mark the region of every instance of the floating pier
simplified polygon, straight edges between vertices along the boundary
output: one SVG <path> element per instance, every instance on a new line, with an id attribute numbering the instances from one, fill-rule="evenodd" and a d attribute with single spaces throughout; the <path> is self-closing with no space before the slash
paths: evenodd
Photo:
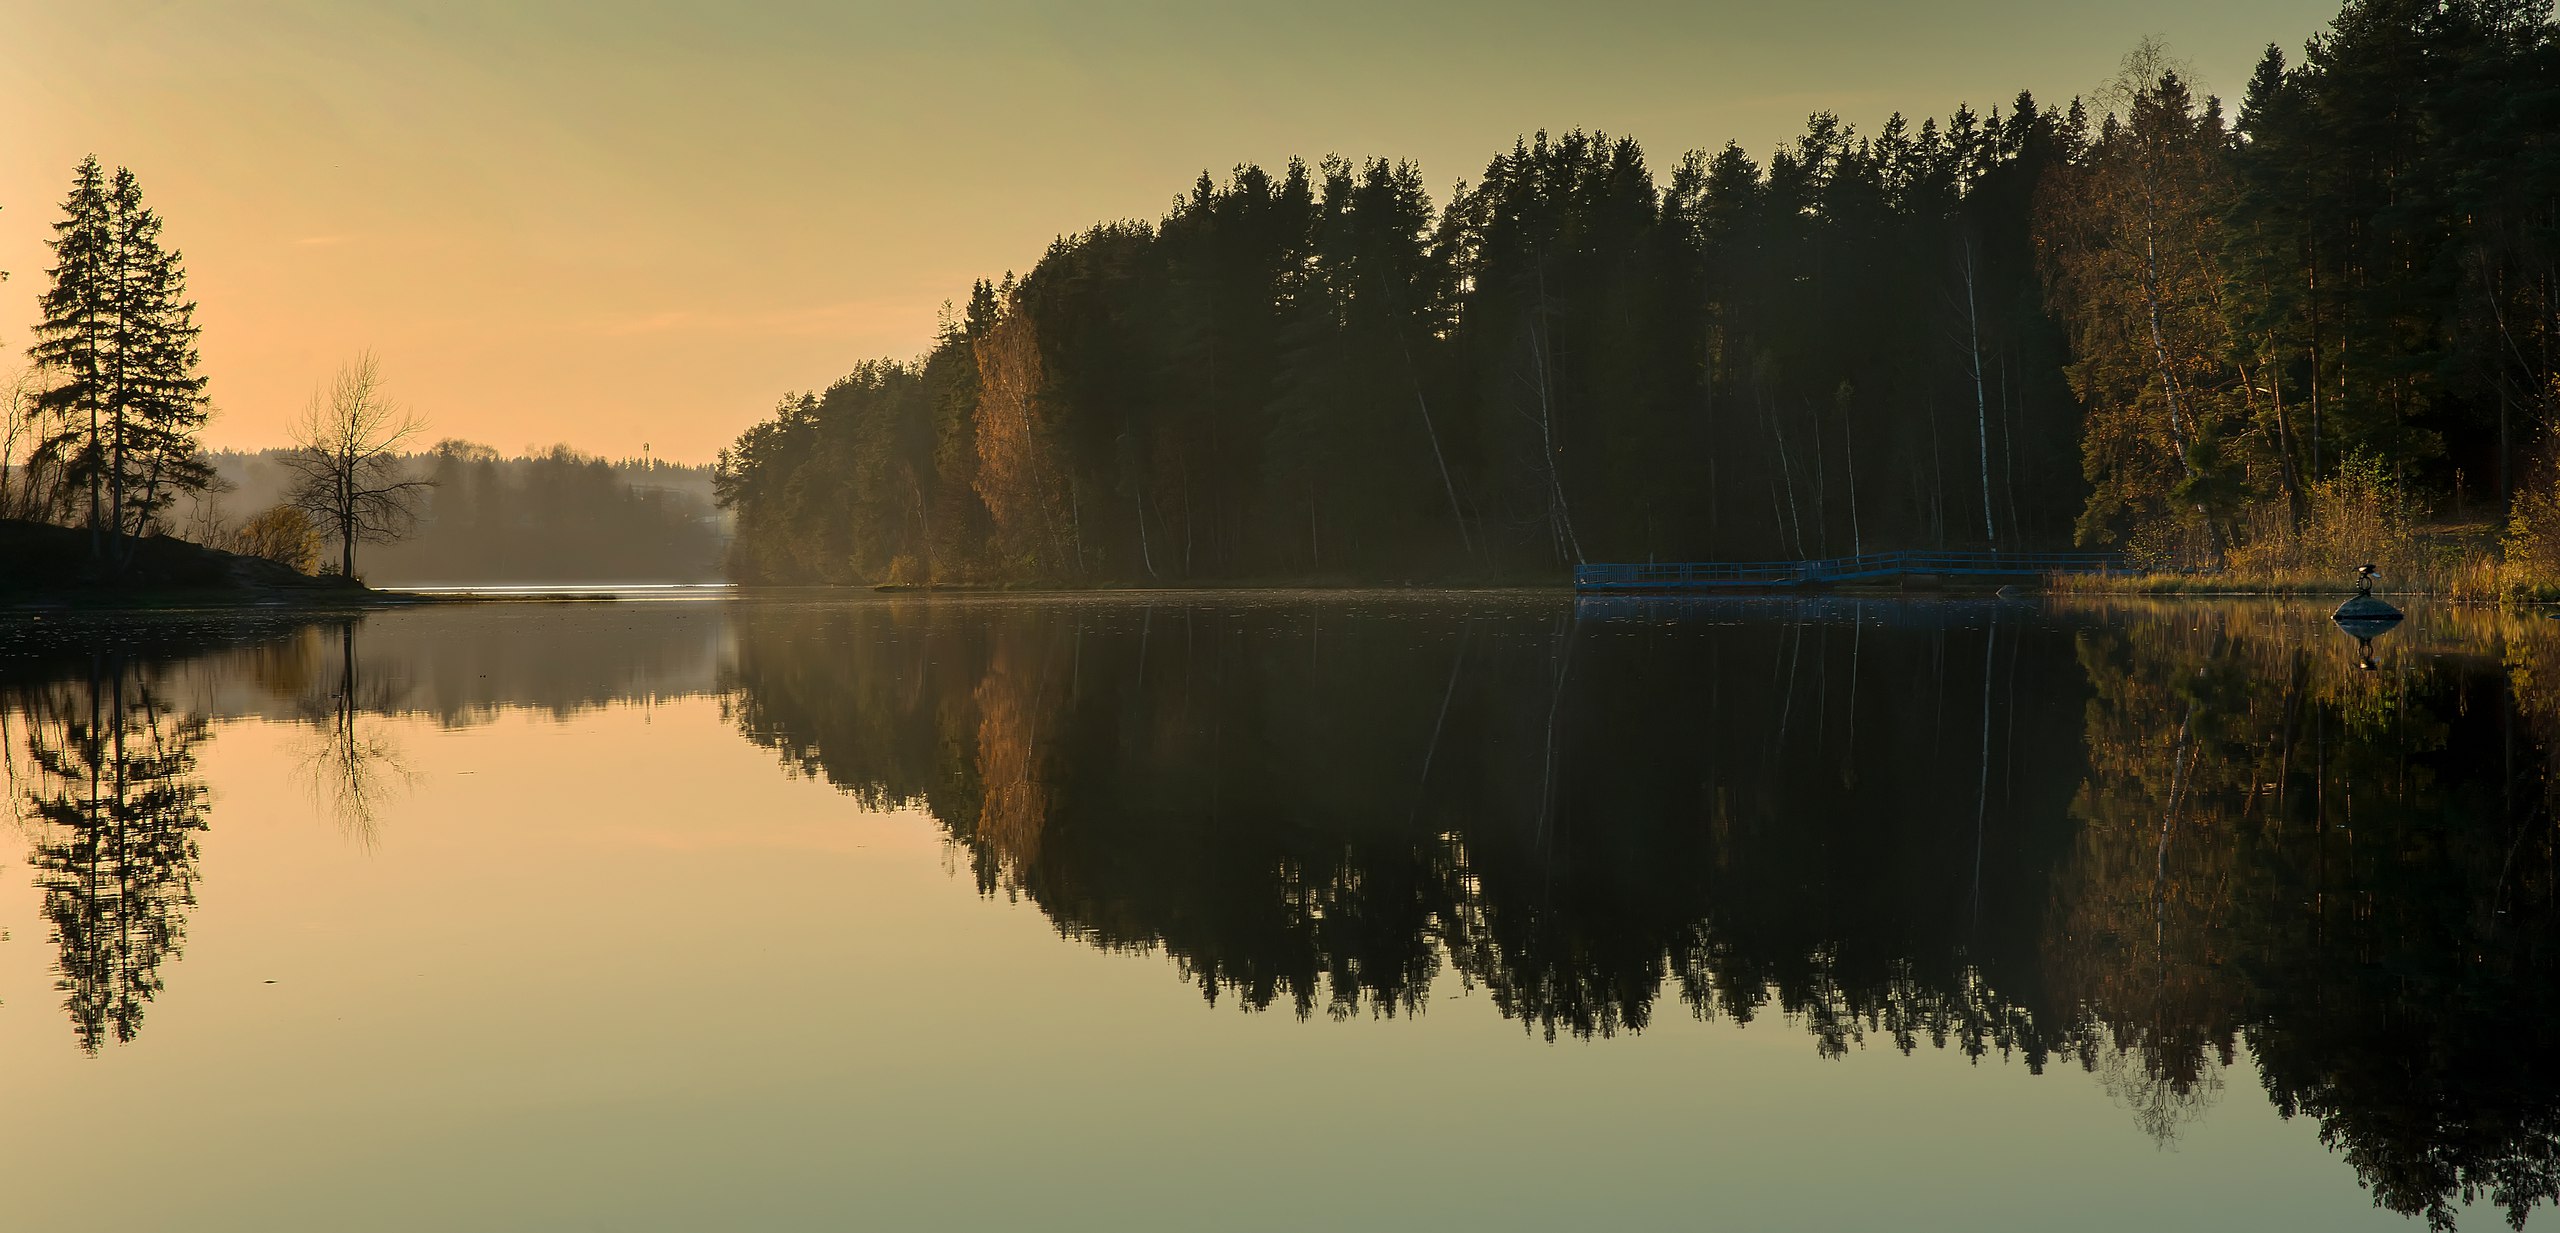
<path id="1" fill-rule="evenodd" d="M 2055 575 L 2120 575 L 2134 572 L 2119 552 L 1923 551 L 1873 553 L 1830 559 L 1771 561 L 1590 564 L 1576 567 L 1574 579 L 1577 592 L 1667 592 L 1818 587 L 1922 575 L 1945 577 L 2035 577 Z"/>

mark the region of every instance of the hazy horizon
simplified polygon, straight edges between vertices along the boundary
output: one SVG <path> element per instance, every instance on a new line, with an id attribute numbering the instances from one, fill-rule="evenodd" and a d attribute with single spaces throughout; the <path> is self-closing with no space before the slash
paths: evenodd
<path id="1" fill-rule="evenodd" d="M 923 352 L 942 302 L 964 297 L 971 279 L 1030 269 L 1052 237 L 1110 218 L 1153 219 L 1201 171 L 1335 153 L 1416 159 L 1438 201 L 1522 133 L 1583 127 L 1638 137 L 1657 168 L 1732 138 L 1762 157 L 1824 109 L 1871 133 L 1889 115 L 2003 107 L 2021 87 L 2052 103 L 2092 89 L 2146 35 L 2191 60 L 2204 87 L 2230 98 L 2267 42 L 2295 49 L 2335 12 L 2327 2 L 2054 9 L 1990 0 L 1920 11 L 1848 1 L 1779 11 L 1621 3 L 1581 8 L 1570 27 L 1535 23 L 1526 7 L 1168 11 L 1145 5 L 883 7 L 775 3 L 713 14 L 675 5 L 182 5 L 109 0 L 75 10 L 13 4 L 0 99 L 20 119 L 0 171 L 0 344 L 20 363 L 50 256 L 44 246 L 73 165 L 86 152 L 136 170 L 187 259 L 217 415 L 205 444 L 246 450 L 279 443 L 313 387 L 360 347 L 378 352 L 395 393 L 427 417 L 433 437 L 468 437 L 510 452 L 564 442 L 595 454 L 703 462 L 790 390 L 822 387 L 864 358 Z"/>

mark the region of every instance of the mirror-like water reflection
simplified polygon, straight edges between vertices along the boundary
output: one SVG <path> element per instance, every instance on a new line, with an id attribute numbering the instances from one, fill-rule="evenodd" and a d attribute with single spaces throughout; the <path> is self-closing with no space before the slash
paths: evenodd
<path id="1" fill-rule="evenodd" d="M 26 862 L 0 1019 L 21 1071 L 10 1144 L 128 1068 L 256 1070 L 276 1117 L 307 1113 L 316 1077 L 263 1042 L 298 1023 L 245 967 L 300 955 L 302 1009 L 416 1026 L 326 1077 L 374 1095 L 371 1117 L 506 1125 L 512 1097 L 455 1098 L 456 1076 L 598 1070 L 580 1100 L 626 1119 L 600 1136 L 679 1193 L 736 1213 L 745 1174 L 772 1227 L 834 1227 L 848 1212 L 965 1224 L 981 1197 L 841 1193 L 783 1142 L 963 1153 L 982 1171 L 1065 1169 L 1078 1150 L 934 1128 L 954 1103 L 996 1120 L 1082 1089 L 1062 1071 L 1009 1069 L 1061 1049 L 1138 1050 L 1077 1131 L 1178 1156 L 1195 1127 L 1218 1127 L 1236 1172 L 1361 1167 L 1321 1139 L 1270 1140 L 1213 1111 L 1226 1095 L 1319 1101 L 1319 1135 L 1359 1140 L 1344 1118 L 1425 1121 L 1482 1104 L 1498 1119 L 1571 1125 L 1576 1147 L 1522 1143 L 1461 1117 L 1430 1157 L 1487 1173 L 1478 1223 L 1534 1223 L 1542 1201 L 1626 1222 L 1696 1221 L 1697 1164 L 1637 1167 L 1708 1132 L 1678 1124 L 1782 1074 L 1715 1186 L 1803 1217 L 1773 1161 L 1821 1157 L 1883 1177 L 1923 1159 L 1911 1117 L 1942 1118 L 1974 1152 L 1931 1162 L 1922 1226 L 1980 1226 L 1983 1194 L 2009 1194 L 2019 1223 L 2137 1224 L 2242 1211 L 2209 1178 L 2253 1194 L 2255 1226 L 2523 1221 L 2560 1193 L 2560 1066 L 2552 1058 L 2560 622 L 2439 610 L 2361 646 L 2313 606 L 1837 600 L 1719 602 L 1301 596 L 1253 600 L 932 601 L 448 608 L 309 622 L 177 617 L 26 622 L 0 633 L 0 721 Z M 545 1137 L 530 1158 L 551 1163 L 473 1215 L 533 1227 L 614 1207 L 573 1140 Z M 1089 1162 L 1060 1185 L 1100 1227 L 1184 1223 L 1127 1197 L 1121 1165 Z M 290 885 L 223 906 L 220 854 L 236 842 Z M 443 1139 L 352 1174 L 368 1186 L 477 1154 Z M 1882 1184 L 1823 1197 L 1840 1221 L 1914 1210 Z M 1580 1057 L 1653 1066 L 1550 1091 L 1537 1078 Z M 1857 1151 L 1858 1132 L 1797 1124 L 1794 1106 L 1902 1130 Z M 665 1194 L 622 1213 L 629 1227 L 693 1227 Z M 723 1183 L 668 1181 L 665 1160 L 719 1161 Z M 1330 1053 L 1354 1043 L 1420 1051 L 1386 1067 Z M 840 1096 L 844 1118 L 808 1139 L 812 1093 Z M 1196 1001 L 1129 1003 L 1134 973 Z M 690 1106 L 661 1088 L 696 1070 L 712 1091 Z M 2106 1205 L 2085 1199 L 2113 1177 L 2141 1183 Z M 703 1131 L 705 1110 L 772 1131 Z M 2041 1152 L 2039 1184 L 2003 1172 Z"/>

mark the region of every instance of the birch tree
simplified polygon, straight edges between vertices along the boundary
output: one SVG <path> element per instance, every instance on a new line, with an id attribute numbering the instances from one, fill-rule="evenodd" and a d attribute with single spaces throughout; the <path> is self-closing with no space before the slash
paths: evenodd
<path id="1" fill-rule="evenodd" d="M 2227 353 L 2228 326 L 2219 309 L 2219 219 L 2228 201 L 2228 137 L 2216 102 L 2199 103 L 2156 45 L 2146 45 L 2127 59 L 2115 93 L 2124 110 L 2109 115 L 2087 160 L 2045 184 L 2038 237 L 2054 302 L 2070 334 L 2074 358 L 2066 371 L 2087 412 L 2082 467 L 2094 489 L 2078 530 L 2084 543 L 2131 537 L 2138 544 L 2216 551 L 2215 518 L 2229 514 L 2233 433 L 2246 419 L 2232 414 L 2240 381 Z"/>
<path id="2" fill-rule="evenodd" d="M 1067 553 L 1067 523 L 1073 517 L 1067 481 L 1039 405 L 1045 379 L 1039 343 L 1028 315 L 1009 310 L 975 347 L 981 387 L 976 425 L 977 489 L 1009 555 L 1038 569 L 1054 567 Z"/>

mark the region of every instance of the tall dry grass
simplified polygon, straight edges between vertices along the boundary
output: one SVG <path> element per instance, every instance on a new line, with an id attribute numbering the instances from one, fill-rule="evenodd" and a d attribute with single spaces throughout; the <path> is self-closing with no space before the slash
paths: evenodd
<path id="1" fill-rule="evenodd" d="M 2378 572 L 2377 591 L 2486 602 L 2526 593 L 2517 585 L 2520 578 L 2550 579 L 2560 594 L 2560 486 L 2544 493 L 2532 524 L 2550 531 L 2533 541 L 2535 565 L 2517 568 L 2512 528 L 2505 559 L 2479 536 L 2427 525 L 2423 509 L 2382 459 L 2361 454 L 2306 490 L 2303 517 L 2297 521 L 2282 502 L 2261 503 L 2224 530 L 2203 522 L 2151 528 L 2128 544 L 2128 554 L 2142 573 L 2126 578 L 2068 578 L 2058 589 L 2087 593 L 2197 594 L 2219 593 L 2304 594 L 2338 593 L 2354 586 L 2359 565 L 2372 564 Z"/>

